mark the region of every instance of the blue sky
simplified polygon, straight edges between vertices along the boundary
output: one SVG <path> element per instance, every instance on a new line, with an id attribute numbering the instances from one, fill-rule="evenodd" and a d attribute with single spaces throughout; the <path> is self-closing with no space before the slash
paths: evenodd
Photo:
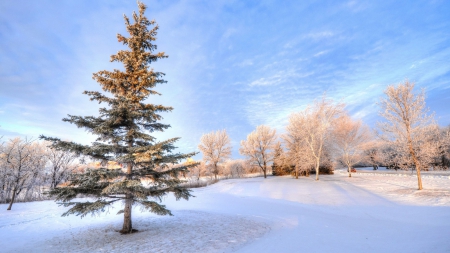
<path id="1" fill-rule="evenodd" d="M 283 132 L 290 114 L 302 109 L 326 91 L 329 97 L 347 103 L 347 110 L 356 118 L 360 118 L 373 127 L 379 119 L 377 103 L 387 85 L 399 83 L 407 78 L 426 90 L 428 107 L 435 112 L 440 125 L 450 125 L 450 112 L 447 108 L 450 98 L 450 1 L 168 1 L 144 1 L 148 6 L 147 17 L 156 20 L 160 26 L 157 42 L 158 49 L 167 53 L 170 57 L 154 64 L 155 69 L 166 73 L 167 83 L 156 88 L 163 96 L 149 99 L 149 103 L 159 103 L 175 107 L 174 111 L 163 115 L 164 122 L 173 125 L 170 130 L 157 135 L 161 140 L 175 136 L 182 137 L 178 144 L 182 152 L 196 150 L 201 134 L 220 129 L 227 129 L 233 141 L 234 157 L 238 157 L 239 142 L 258 125 L 267 124 Z M 109 62 L 110 55 L 124 48 L 116 39 L 116 33 L 126 34 L 122 14 L 130 15 L 138 7 L 134 1 L 42 1 L 6 0 L 0 2 L 0 134 L 6 137 L 48 135 L 76 141 L 87 144 L 95 138 L 82 130 L 60 120 L 67 115 L 97 115 L 98 105 L 81 93 L 85 90 L 99 90 L 99 85 L 92 80 L 92 73 L 105 69 L 111 70 L 121 66 Z"/>

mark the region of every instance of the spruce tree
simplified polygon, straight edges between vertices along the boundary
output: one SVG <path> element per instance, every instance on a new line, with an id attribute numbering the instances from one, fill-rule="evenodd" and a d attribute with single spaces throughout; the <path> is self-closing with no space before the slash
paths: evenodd
<path id="1" fill-rule="evenodd" d="M 155 43 L 158 27 L 155 21 L 149 21 L 144 15 L 146 6 L 138 1 L 139 13 L 133 12 L 133 24 L 128 17 L 124 16 L 128 37 L 117 34 L 118 41 L 129 48 L 111 56 L 111 62 L 123 62 L 123 69 L 110 71 L 103 70 L 93 74 L 93 77 L 109 95 L 93 91 L 84 91 L 92 100 L 108 106 L 99 109 L 99 116 L 69 116 L 62 121 L 69 122 L 87 130 L 98 138 L 90 145 L 84 145 L 51 137 L 41 136 L 41 138 L 52 142 L 54 148 L 88 156 L 105 164 L 109 161 L 115 161 L 124 165 L 124 169 L 110 169 L 106 168 L 88 169 L 83 173 L 73 174 L 67 186 L 57 187 L 48 193 L 53 196 L 65 206 L 72 207 L 63 216 L 72 214 L 84 216 L 106 211 L 114 202 L 124 201 L 124 208 L 117 213 L 123 213 L 124 221 L 121 233 L 133 233 L 131 214 L 133 205 L 139 205 L 144 209 L 159 215 L 171 215 L 171 212 L 161 203 L 161 197 L 171 192 L 175 195 L 176 199 L 191 197 L 190 190 L 180 186 L 179 175 L 197 164 L 178 166 L 170 166 L 190 157 L 196 153 L 182 154 L 172 152 L 175 148 L 174 144 L 179 138 L 158 142 L 150 133 L 167 129 L 171 126 L 161 123 L 161 112 L 168 112 L 173 109 L 167 106 L 145 103 L 151 95 L 161 95 L 153 89 L 158 84 L 167 83 L 163 79 L 164 73 L 154 71 L 150 66 L 152 62 L 169 57 L 163 52 L 154 52 L 158 49 Z M 96 201 L 71 202 L 78 194 L 93 197 Z"/>

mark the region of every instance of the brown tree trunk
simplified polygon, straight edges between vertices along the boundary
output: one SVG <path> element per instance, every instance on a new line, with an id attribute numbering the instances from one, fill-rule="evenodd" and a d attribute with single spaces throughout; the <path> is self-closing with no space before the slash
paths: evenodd
<path id="1" fill-rule="evenodd" d="M 132 214 L 132 203 L 133 201 L 130 194 L 127 194 L 127 199 L 125 200 L 124 217 L 124 221 L 122 231 L 121 229 L 120 233 L 125 234 L 131 233 L 133 232 L 132 225 L 131 212 Z"/>
<path id="2" fill-rule="evenodd" d="M 16 190 L 14 188 L 13 193 L 13 194 L 9 205 L 7 209 L 7 210 L 11 210 L 13 203 L 15 199 L 16 194 Z"/>
<path id="3" fill-rule="evenodd" d="M 264 167 L 263 169 L 264 177 L 265 178 L 266 178 L 267 166 L 266 168 L 266 163 L 264 160 L 264 165 L 263 163 Z"/>
<path id="4" fill-rule="evenodd" d="M 214 172 L 213 172 L 215 176 L 215 180 L 217 180 L 218 171 L 217 166 L 217 164 L 214 164 Z"/>
<path id="5" fill-rule="evenodd" d="M 128 193 L 126 195 L 124 211 L 124 220 L 123 227 L 120 233 L 124 234 L 128 234 L 133 232 L 132 225 L 132 219 L 131 215 L 132 213 L 133 195 Z M 132 163 L 128 161 L 127 168 L 127 180 L 131 179 L 132 173 Z M 132 143 L 130 140 L 128 143 L 128 147 L 132 147 Z"/>
<path id="6" fill-rule="evenodd" d="M 423 189 L 422 184 L 421 176 L 420 169 L 421 171 L 420 164 L 417 158 L 414 150 L 413 147 L 409 129 L 407 129 L 408 139 L 408 144 L 411 156 L 412 156 L 414 164 L 415 164 L 417 176 L 418 178 L 418 190 L 422 190 Z"/>
<path id="7" fill-rule="evenodd" d="M 423 189 L 422 184 L 421 176 L 421 172 L 419 167 L 416 167 L 416 169 L 418 180 L 418 190 L 422 190 Z"/>
<path id="8" fill-rule="evenodd" d="M 320 160 L 317 159 L 316 162 L 315 170 L 316 172 L 316 181 L 320 180 L 319 179 L 319 172 Z"/>

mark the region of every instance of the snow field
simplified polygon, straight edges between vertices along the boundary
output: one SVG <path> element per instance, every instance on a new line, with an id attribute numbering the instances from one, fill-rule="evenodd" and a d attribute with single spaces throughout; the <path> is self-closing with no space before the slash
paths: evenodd
<path id="1" fill-rule="evenodd" d="M 193 193 L 196 197 L 188 201 L 175 201 L 172 196 L 163 201 L 175 216 L 159 216 L 140 212 L 138 207 L 133 210 L 133 226 L 140 232 L 129 235 L 120 235 L 115 231 L 121 229 L 122 215 L 115 215 L 119 208 L 115 208 L 108 214 L 103 214 L 98 217 L 60 217 L 66 208 L 57 206 L 54 202 L 49 201 L 15 204 L 10 212 L 6 212 L 6 205 L 0 205 L 0 251 L 5 252 L 215 252 L 450 252 L 450 241 L 448 237 L 450 229 L 450 179 L 436 177 L 424 179 L 424 191 L 416 191 L 417 181 L 416 177 L 354 174 L 350 179 L 346 173 L 338 172 L 334 175 L 321 176 L 320 181 L 304 177 L 297 180 L 290 177 L 277 177 L 224 180 L 205 188 L 194 189 Z"/>
<path id="2" fill-rule="evenodd" d="M 417 188 L 417 178 L 416 174 L 408 173 L 388 173 L 370 172 L 372 173 L 362 172 L 352 173 L 351 183 L 354 185 L 378 194 L 383 196 L 391 200 L 406 204 L 420 205 L 427 206 L 425 205 L 450 206 L 450 176 L 441 175 L 445 173 L 442 172 L 436 175 L 429 174 L 427 175 L 422 175 L 422 180 L 424 189 L 420 191 Z M 343 176 L 348 176 L 347 172 L 343 170 L 339 170 L 336 172 Z"/>
<path id="3" fill-rule="evenodd" d="M 236 248 L 250 240 L 257 238 L 264 234 L 270 228 L 264 224 L 240 217 L 213 214 L 195 211 L 176 212 L 174 217 L 141 217 L 137 218 L 133 221 L 139 228 L 139 232 L 124 236 L 117 233 L 117 229 L 122 225 L 119 221 L 105 227 L 101 225 L 78 231 L 69 235 L 57 236 L 48 240 L 41 246 L 46 252 L 50 252 L 54 249 L 61 252 L 182 252 L 221 252 L 225 250 L 231 250 Z"/>

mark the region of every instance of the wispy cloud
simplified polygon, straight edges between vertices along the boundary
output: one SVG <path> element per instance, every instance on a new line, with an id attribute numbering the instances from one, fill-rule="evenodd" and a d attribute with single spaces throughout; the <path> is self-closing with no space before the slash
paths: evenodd
<path id="1" fill-rule="evenodd" d="M 322 31 L 320 32 L 314 32 L 306 34 L 302 37 L 305 39 L 311 39 L 318 40 L 328 38 L 335 36 L 335 33 L 331 31 Z"/>
<path id="2" fill-rule="evenodd" d="M 253 60 L 249 59 L 246 59 L 236 64 L 235 65 L 239 67 L 243 67 L 252 66 L 254 64 Z"/>
<path id="3" fill-rule="evenodd" d="M 260 78 L 250 83 L 249 84 L 250 87 L 257 86 L 270 86 L 279 85 L 283 84 L 287 82 L 292 82 L 295 80 L 293 79 L 304 78 L 310 76 L 314 74 L 314 72 L 302 73 L 300 73 L 295 70 L 282 70 L 275 73 L 275 74 L 268 77 Z"/>
<path id="4" fill-rule="evenodd" d="M 345 3 L 345 7 L 349 9 L 350 11 L 355 12 L 359 12 L 364 10 L 370 7 L 367 1 L 360 1 L 352 0 Z"/>
<path id="5" fill-rule="evenodd" d="M 337 34 L 338 33 L 326 30 L 325 31 L 311 32 L 306 33 L 296 37 L 296 38 L 290 40 L 283 45 L 283 48 L 287 49 L 291 49 L 302 44 L 302 43 L 306 41 L 308 42 L 312 40 L 313 41 L 317 41 L 331 38 L 337 35 Z"/>
<path id="6" fill-rule="evenodd" d="M 330 50 L 324 50 L 319 52 L 315 54 L 314 53 L 314 57 L 316 57 L 327 54 L 329 51 Z"/>

